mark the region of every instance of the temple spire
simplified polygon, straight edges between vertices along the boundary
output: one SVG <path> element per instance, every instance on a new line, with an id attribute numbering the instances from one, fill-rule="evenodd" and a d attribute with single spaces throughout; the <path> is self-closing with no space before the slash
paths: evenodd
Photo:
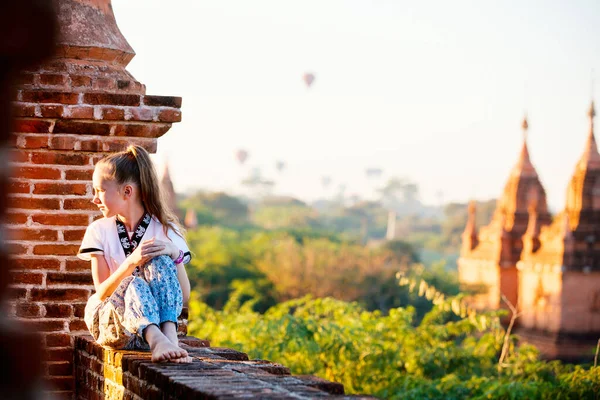
<path id="1" fill-rule="evenodd" d="M 468 207 L 468 216 L 467 223 L 462 235 L 463 252 L 467 252 L 474 249 L 478 243 L 478 234 L 476 224 L 476 204 L 475 200 L 470 200 Z"/>
<path id="2" fill-rule="evenodd" d="M 519 159 L 513 170 L 513 174 L 522 175 L 538 175 L 530 159 L 527 142 L 528 136 L 528 121 L 526 113 L 521 124 L 523 132 L 523 142 L 520 154 Z"/>
<path id="3" fill-rule="evenodd" d="M 579 167 L 587 169 L 596 169 L 600 168 L 600 153 L 599 155 L 595 135 L 594 128 L 595 106 L 593 99 L 587 114 L 589 118 L 589 130 L 583 154 L 579 162 Z"/>

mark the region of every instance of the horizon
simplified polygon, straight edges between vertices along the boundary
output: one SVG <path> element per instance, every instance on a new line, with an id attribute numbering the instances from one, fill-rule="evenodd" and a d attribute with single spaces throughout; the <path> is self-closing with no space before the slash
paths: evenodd
<path id="1" fill-rule="evenodd" d="M 341 183 L 347 185 L 346 195 L 359 194 L 366 200 L 373 199 L 374 189 L 395 175 L 418 183 L 423 203 L 431 205 L 498 198 L 518 157 L 522 140 L 521 121 L 526 112 L 529 121 L 528 142 L 531 159 L 546 190 L 549 207 L 555 213 L 564 208 L 568 182 L 583 151 L 589 123 L 586 115 L 595 87 L 592 70 L 600 71 L 600 27 L 595 23 L 600 15 L 600 4 L 588 0 L 564 4 L 534 1 L 525 4 L 515 1 L 490 4 L 475 1 L 404 3 L 389 1 L 278 2 L 274 0 L 240 1 L 172 1 L 167 7 L 157 0 L 114 1 L 114 12 L 120 29 L 137 54 L 127 68 L 137 80 L 147 85 L 147 94 L 183 96 L 183 117 L 159 143 L 157 159 L 167 159 L 176 191 L 204 190 L 243 194 L 240 182 L 259 166 L 263 177 L 277 181 L 273 194 L 298 198 L 306 202 L 333 197 Z M 384 172 L 377 182 L 364 176 L 367 168 L 381 168 Z M 235 160 L 235 152 L 245 148 L 250 154 L 243 167 Z M 301 79 L 306 72 L 315 73 L 315 81 L 309 89 Z M 282 173 L 277 173 L 275 165 L 280 159 L 287 163 Z M 322 176 L 331 176 L 332 184 L 325 188 L 321 185 Z"/>

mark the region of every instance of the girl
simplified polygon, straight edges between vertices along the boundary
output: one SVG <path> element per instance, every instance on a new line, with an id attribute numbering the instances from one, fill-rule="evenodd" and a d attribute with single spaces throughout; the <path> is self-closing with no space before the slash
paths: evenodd
<path id="1" fill-rule="evenodd" d="M 111 155 L 97 162 L 93 175 L 94 202 L 105 217 L 95 221 L 87 228 L 78 255 L 82 259 L 91 261 L 92 276 L 96 292 L 88 301 L 85 311 L 85 322 L 95 340 L 101 345 L 117 349 L 151 349 L 153 362 L 167 361 L 188 363 L 192 361 L 187 352 L 178 346 L 176 323 L 184 302 L 189 301 L 190 285 L 184 266 L 190 259 L 190 253 L 176 218 L 166 206 L 162 198 L 156 173 L 148 153 L 141 146 L 129 146 L 126 151 Z"/>

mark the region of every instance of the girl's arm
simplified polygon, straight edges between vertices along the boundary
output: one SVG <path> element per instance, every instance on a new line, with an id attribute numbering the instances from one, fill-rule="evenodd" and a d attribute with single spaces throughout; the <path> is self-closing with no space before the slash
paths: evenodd
<path id="1" fill-rule="evenodd" d="M 96 293 L 101 301 L 110 296 L 117 288 L 123 279 L 131 275 L 136 266 L 127 258 L 119 267 L 115 272 L 111 274 L 107 263 L 103 254 L 91 254 L 91 261 L 92 275 L 96 292 Z"/>

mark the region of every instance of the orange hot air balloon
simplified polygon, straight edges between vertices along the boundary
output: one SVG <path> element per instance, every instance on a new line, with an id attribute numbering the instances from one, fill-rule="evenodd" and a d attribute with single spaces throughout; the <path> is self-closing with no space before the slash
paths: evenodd
<path id="1" fill-rule="evenodd" d="M 248 151 L 247 151 L 243 149 L 239 149 L 235 154 L 236 158 L 240 164 L 244 164 L 247 159 L 249 155 Z"/>
<path id="2" fill-rule="evenodd" d="M 311 86 L 315 79 L 315 75 L 312 73 L 308 72 L 303 74 L 303 80 L 308 88 Z"/>

